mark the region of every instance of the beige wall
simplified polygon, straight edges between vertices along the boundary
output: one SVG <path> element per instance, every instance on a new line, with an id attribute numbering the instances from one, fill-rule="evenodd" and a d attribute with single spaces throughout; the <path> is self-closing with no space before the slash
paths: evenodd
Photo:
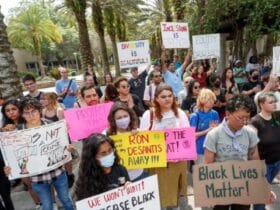
<path id="1" fill-rule="evenodd" d="M 15 57 L 15 63 L 16 61 L 18 71 L 28 71 L 28 69 L 26 67 L 26 63 L 31 62 L 36 62 L 36 57 L 30 52 L 26 50 L 13 48 L 13 50 L 12 48 L 14 59 Z"/>

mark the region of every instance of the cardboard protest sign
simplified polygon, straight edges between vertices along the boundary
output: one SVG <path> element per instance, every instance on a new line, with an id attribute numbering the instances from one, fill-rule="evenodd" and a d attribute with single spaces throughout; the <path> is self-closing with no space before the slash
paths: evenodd
<path id="1" fill-rule="evenodd" d="M 273 64 L 272 73 L 275 75 L 280 76 L 280 46 L 276 46 L 278 47 L 273 47 Z"/>
<path id="2" fill-rule="evenodd" d="M 219 58 L 220 56 L 220 34 L 208 34 L 204 35 L 198 35 L 192 36 L 193 52 L 193 58 L 196 60 L 212 58 Z"/>
<path id="3" fill-rule="evenodd" d="M 138 132 L 135 136 L 130 133 L 126 133 L 112 136 L 111 137 L 114 141 L 119 155 L 122 160 L 122 164 L 128 169 L 150 168 L 161 167 L 166 167 L 166 151 L 164 133 L 163 131 L 151 131 L 147 132 Z"/>
<path id="4" fill-rule="evenodd" d="M 139 40 L 139 41 L 119 42 L 117 45 L 119 60 L 119 64 L 121 69 L 126 68 L 136 67 L 144 65 L 146 65 L 146 66 L 150 64 L 150 62 L 149 41 L 147 40 Z"/>
<path id="5" fill-rule="evenodd" d="M 189 34 L 189 30 L 188 23 L 174 22 L 161 22 L 161 32 L 163 45 L 166 49 L 173 48 L 189 48 L 190 46 Z"/>
<path id="6" fill-rule="evenodd" d="M 107 117 L 113 103 L 102 103 L 104 104 L 99 104 L 92 106 L 84 107 L 76 109 L 69 109 L 64 111 L 64 115 L 67 122 L 69 135 L 72 142 L 73 141 L 79 140 L 85 138 L 86 138 L 93 133 L 100 133 L 109 126 L 108 125 Z"/>
<path id="7" fill-rule="evenodd" d="M 160 203 L 158 186 L 157 175 L 154 175 L 147 178 L 141 180 L 137 182 L 130 183 L 127 187 L 120 187 L 106 192 L 89 198 L 87 198 L 77 202 L 76 203 L 77 210 L 119 210 L 123 209 L 138 210 L 160 210 Z"/>
<path id="8" fill-rule="evenodd" d="M 11 167 L 11 172 L 10 179 L 15 179 L 19 178 L 32 176 L 47 172 L 55 169 L 71 160 L 71 154 L 68 152 L 67 147 L 69 143 L 67 133 L 66 124 L 64 120 L 42 126 L 41 127 L 0 133 L 0 146 L 4 160 L 6 165 Z"/>
<path id="9" fill-rule="evenodd" d="M 204 207 L 217 205 L 240 204 L 246 204 L 267 203 L 270 193 L 270 187 L 265 177 L 266 169 L 264 161 L 258 160 L 254 160 L 250 161 L 230 161 L 217 163 L 197 165 L 194 166 L 194 172 L 193 177 L 195 201 L 195 205 Z"/>
<path id="10" fill-rule="evenodd" d="M 190 128 L 186 128 L 170 129 L 165 130 L 166 145 L 167 157 L 168 162 L 173 162 L 185 160 L 196 160 L 197 158 L 196 146 L 195 139 L 195 128 L 191 127 Z"/>

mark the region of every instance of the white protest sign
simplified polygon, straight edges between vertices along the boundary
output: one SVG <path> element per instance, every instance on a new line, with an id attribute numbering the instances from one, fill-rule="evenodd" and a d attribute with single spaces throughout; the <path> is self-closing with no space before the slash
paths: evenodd
<path id="1" fill-rule="evenodd" d="M 11 172 L 10 179 L 15 179 L 19 178 L 32 176 L 47 172 L 55 169 L 71 160 L 71 154 L 68 152 L 67 147 L 69 143 L 65 120 L 57 122 L 41 126 L 41 127 L 0 133 L 0 146 L 5 163 L 8 166 L 12 168 Z"/>
<path id="2" fill-rule="evenodd" d="M 126 68 L 136 67 L 144 65 L 149 65 L 150 63 L 149 43 L 149 41 L 147 40 L 139 40 L 139 41 L 119 42 L 117 45 L 119 60 L 119 64 L 121 69 Z"/>
<path id="3" fill-rule="evenodd" d="M 189 30 L 188 23 L 172 22 L 161 22 L 161 30 L 163 46 L 167 49 L 174 48 L 189 48 L 190 46 L 189 34 Z"/>
<path id="4" fill-rule="evenodd" d="M 280 46 L 276 46 L 278 47 L 273 47 L 273 64 L 272 73 L 275 75 L 280 76 Z"/>
<path id="5" fill-rule="evenodd" d="M 212 58 L 219 58 L 220 56 L 220 34 L 208 34 L 204 35 L 198 35 L 192 36 L 193 46 L 193 58 L 196 60 Z"/>
<path id="6" fill-rule="evenodd" d="M 92 197 L 84 199 L 80 201 L 76 202 L 77 210 L 113 210 L 117 209 L 144 210 L 160 210 L 160 201 L 159 196 L 157 175 L 154 175 L 139 181 L 128 184 L 128 186 L 124 187 L 120 187 Z"/>

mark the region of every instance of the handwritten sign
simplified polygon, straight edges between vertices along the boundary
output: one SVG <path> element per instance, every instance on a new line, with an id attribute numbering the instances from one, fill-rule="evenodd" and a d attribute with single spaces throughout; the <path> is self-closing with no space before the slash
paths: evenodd
<path id="1" fill-rule="evenodd" d="M 76 203 L 77 210 L 119 210 L 123 209 L 130 210 L 160 210 L 160 203 L 158 185 L 157 175 L 154 175 L 147 178 L 141 180 L 137 182 L 130 183 L 127 187 L 120 187 L 106 192 L 89 198 L 87 198 L 77 202 Z"/>
<path id="2" fill-rule="evenodd" d="M 195 128 L 191 127 L 192 128 L 187 128 L 171 129 L 165 130 L 166 146 L 167 154 L 167 158 L 168 162 L 173 162 L 185 160 L 196 160 L 197 158 L 196 146 L 195 139 Z"/>
<path id="3" fill-rule="evenodd" d="M 145 65 L 146 66 L 150 64 L 150 60 L 149 45 L 149 41 L 147 40 L 138 40 L 140 41 L 121 42 L 117 43 L 117 46 L 119 58 L 119 64 L 121 69 L 126 68 L 136 67 Z"/>
<path id="4" fill-rule="evenodd" d="M 208 34 L 206 35 L 198 35 L 192 36 L 193 44 L 193 56 L 195 60 L 205 59 L 212 58 L 219 58 L 220 56 L 220 34 Z"/>
<path id="5" fill-rule="evenodd" d="M 208 206 L 221 205 L 236 204 L 267 203 L 270 193 L 270 188 L 268 182 L 266 181 L 265 174 L 266 170 L 264 161 L 256 160 L 251 161 L 233 161 L 218 163 L 198 165 L 194 165 L 194 173 L 193 177 L 194 183 L 195 205 L 204 207 Z"/>
<path id="6" fill-rule="evenodd" d="M 126 133 L 118 135 L 111 136 L 115 143 L 118 153 L 122 160 L 122 164 L 128 169 L 150 168 L 161 167 L 166 167 L 166 153 L 164 133 L 163 131 L 152 131 L 148 132 L 138 132 L 135 136 L 130 133 Z"/>
<path id="7" fill-rule="evenodd" d="M 280 46 L 276 46 L 278 47 L 273 47 L 273 64 L 272 73 L 275 75 L 280 76 Z"/>
<path id="8" fill-rule="evenodd" d="M 65 111 L 64 114 L 66 120 L 68 125 L 68 130 L 71 141 L 74 141 L 86 138 L 93 133 L 100 133 L 109 126 L 108 125 L 107 117 L 113 103 L 105 103 L 103 104 L 99 104 L 92 106 L 84 107 L 76 109 L 70 109 Z"/>
<path id="9" fill-rule="evenodd" d="M 19 178 L 32 176 L 47 172 L 55 169 L 71 160 L 71 154 L 68 152 L 67 147 L 69 143 L 67 133 L 66 124 L 64 120 L 42 126 L 41 127 L 22 130 L 18 130 L 10 132 L 0 132 L 0 146 L 4 160 L 6 165 L 12 167 L 10 179 L 15 179 Z"/>
<path id="10" fill-rule="evenodd" d="M 172 22 L 161 22 L 161 28 L 162 40 L 163 44 L 166 49 L 171 48 L 188 48 L 190 47 L 189 34 L 189 30 L 188 23 Z"/>

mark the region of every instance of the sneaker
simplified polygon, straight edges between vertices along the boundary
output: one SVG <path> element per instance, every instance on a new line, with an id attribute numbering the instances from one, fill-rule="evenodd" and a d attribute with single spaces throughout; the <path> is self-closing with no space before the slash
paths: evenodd
<path id="1" fill-rule="evenodd" d="M 58 207 L 56 203 L 53 203 L 53 210 L 58 210 Z"/>
<path id="2" fill-rule="evenodd" d="M 36 204 L 35 209 L 36 210 L 41 210 L 41 205 L 40 204 Z"/>
<path id="3" fill-rule="evenodd" d="M 71 188 L 73 186 L 75 179 L 75 178 L 74 174 L 67 174 L 68 182 L 68 188 Z"/>

